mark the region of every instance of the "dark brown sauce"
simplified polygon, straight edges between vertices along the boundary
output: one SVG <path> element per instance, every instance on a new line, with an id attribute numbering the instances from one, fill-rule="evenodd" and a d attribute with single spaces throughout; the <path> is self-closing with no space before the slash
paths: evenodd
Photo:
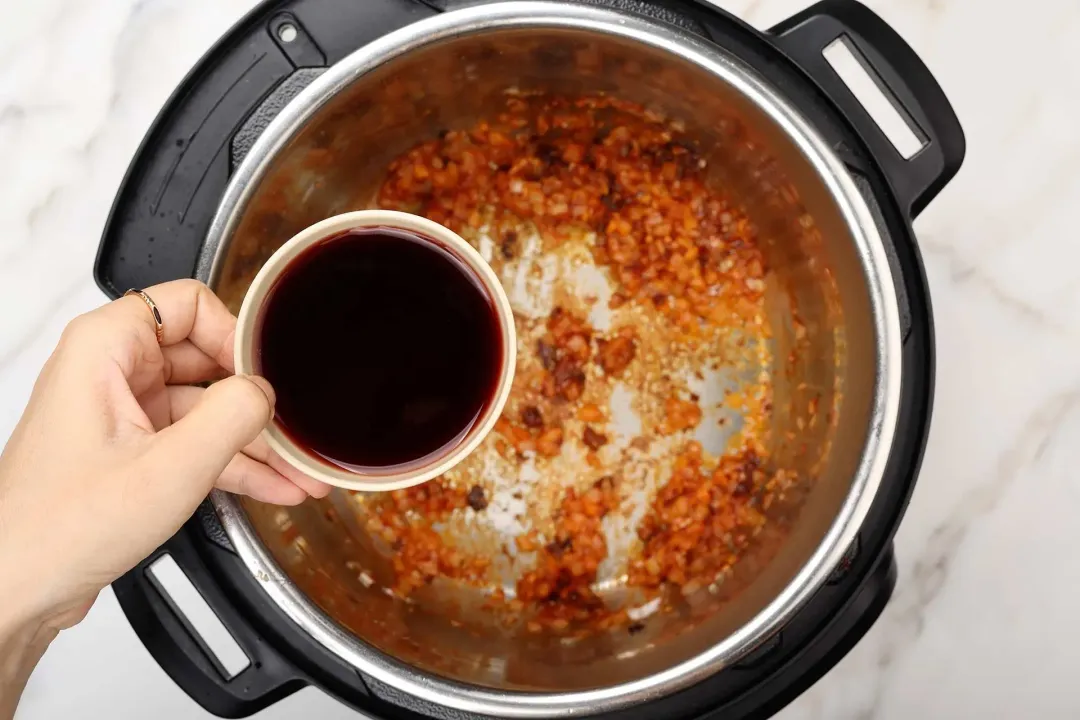
<path id="1" fill-rule="evenodd" d="M 462 260 L 432 239 L 398 229 L 383 227 L 353 231 L 321 242 L 294 260 L 272 288 L 261 315 L 259 367 L 277 392 L 276 420 L 294 441 L 335 464 L 357 470 L 415 465 L 447 452 L 464 440 L 496 394 L 504 344 L 494 301 Z"/>

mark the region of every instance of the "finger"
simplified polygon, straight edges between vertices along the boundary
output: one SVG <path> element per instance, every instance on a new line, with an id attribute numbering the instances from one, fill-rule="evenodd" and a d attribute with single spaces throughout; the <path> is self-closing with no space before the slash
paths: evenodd
<path id="1" fill-rule="evenodd" d="M 182 486 L 194 484 L 207 491 L 223 472 L 235 455 L 255 439 L 271 418 L 274 399 L 273 389 L 264 379 L 245 376 L 233 376 L 212 385 L 200 394 L 196 404 L 182 417 L 153 437 L 147 456 L 166 475 L 168 481 L 156 484 L 162 486 L 179 485 L 177 492 L 183 492 Z"/>
<path id="2" fill-rule="evenodd" d="M 244 449 L 245 454 L 265 464 L 301 488 L 308 494 L 315 498 L 322 498 L 327 496 L 332 488 L 327 484 L 312 478 L 288 463 L 273 450 L 261 435 Z"/>
<path id="3" fill-rule="evenodd" d="M 137 398 L 137 402 L 151 423 L 151 428 L 143 428 L 141 420 L 137 420 L 137 427 L 152 433 L 165 428 L 172 424 L 171 401 L 168 387 L 163 384 L 158 384 L 157 386 L 142 394 Z"/>
<path id="4" fill-rule="evenodd" d="M 217 380 L 223 378 L 228 372 L 215 360 L 205 353 L 189 340 L 182 340 L 175 344 L 162 348 L 164 363 L 163 377 L 166 384 L 182 385 Z"/>
<path id="5" fill-rule="evenodd" d="M 266 465 L 244 454 L 238 454 L 229 462 L 215 485 L 220 489 L 247 496 L 259 501 L 280 505 L 298 505 L 308 498 L 308 494 L 289 479 L 283 476 Z"/>
<path id="6" fill-rule="evenodd" d="M 168 395 L 170 400 L 170 410 L 171 416 L 169 424 L 176 423 L 189 413 L 198 403 L 202 396 L 206 392 L 206 388 L 182 385 L 167 386 Z"/>
<path id="7" fill-rule="evenodd" d="M 332 488 L 328 485 L 312 478 L 290 465 L 274 452 L 261 435 L 243 449 L 242 453 L 266 465 L 292 482 L 314 498 L 325 498 Z M 201 388 L 186 386 L 172 386 L 168 388 L 170 395 L 172 422 L 175 422 L 186 415 L 198 402 L 202 392 L 206 392 Z"/>
<path id="8" fill-rule="evenodd" d="M 223 303 L 203 283 L 189 279 L 169 282 L 144 289 L 146 294 L 153 300 L 161 316 L 164 334 L 161 345 L 170 346 L 186 339 L 224 368 L 233 372 L 233 348 L 236 320 Z M 88 314 L 88 318 L 94 319 L 98 317 L 111 321 L 103 324 L 96 330 L 112 339 L 129 334 L 132 328 L 137 330 L 143 344 L 156 344 L 156 322 L 146 303 L 139 296 L 127 296 L 104 306 Z"/>

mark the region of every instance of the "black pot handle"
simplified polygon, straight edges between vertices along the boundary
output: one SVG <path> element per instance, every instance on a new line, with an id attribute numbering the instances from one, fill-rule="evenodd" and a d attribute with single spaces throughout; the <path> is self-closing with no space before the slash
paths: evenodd
<path id="1" fill-rule="evenodd" d="M 196 65 L 171 96 L 148 131 L 121 184 L 103 232 L 94 267 L 95 281 L 108 296 L 117 297 L 131 287 L 142 288 L 173 279 L 196 276 L 206 234 L 234 167 L 275 114 L 325 67 L 366 43 L 436 11 L 416 0 L 309 0 L 289 2 L 263 0 L 229 31 Z M 283 25 L 292 25 L 293 38 L 286 42 L 277 35 Z"/>
<path id="2" fill-rule="evenodd" d="M 904 208 L 912 218 L 918 215 L 957 172 L 965 156 L 965 138 L 958 119 L 940 86 L 914 51 L 892 28 L 873 12 L 855 0 L 822 0 L 771 29 L 775 44 L 804 70 L 851 121 L 883 170 Z M 869 67 L 865 68 L 893 97 L 924 134 L 926 143 L 910 160 L 903 157 L 824 57 L 823 50 L 836 40 L 846 38 Z"/>
<path id="3" fill-rule="evenodd" d="M 310 683 L 309 679 L 280 657 L 263 637 L 249 625 L 233 602 L 227 598 L 198 553 L 191 533 L 202 531 L 198 518 L 193 518 L 185 527 L 140 564 L 112 584 L 121 607 L 139 638 L 151 655 L 177 685 L 208 712 L 223 718 L 239 718 L 253 715 Z M 193 626 L 155 582 L 148 569 L 165 554 L 171 556 L 247 656 L 250 664 L 231 679 Z"/>

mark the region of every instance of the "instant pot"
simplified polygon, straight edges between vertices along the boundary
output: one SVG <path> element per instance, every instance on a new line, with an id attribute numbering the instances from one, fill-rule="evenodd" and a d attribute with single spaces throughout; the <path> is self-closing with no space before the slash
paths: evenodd
<path id="1" fill-rule="evenodd" d="M 878 618 L 897 579 L 891 541 L 915 483 L 929 426 L 934 374 L 932 319 L 925 278 L 910 223 L 957 172 L 966 150 L 962 130 L 939 85 L 908 45 L 874 14 L 853 0 L 824 0 L 762 34 L 702 0 L 477 3 L 440 0 L 293 0 L 261 3 L 205 56 L 172 96 L 144 140 L 120 189 L 99 248 L 94 277 L 108 295 L 190 276 L 208 282 L 235 311 L 251 277 L 273 250 L 306 225 L 369 201 L 387 162 L 416 143 L 491 113 L 505 90 L 610 94 L 675 116 L 701 147 L 769 240 L 766 255 L 785 282 L 812 338 L 799 378 L 836 388 L 829 428 L 798 437 L 821 446 L 812 488 L 802 495 L 785 542 L 706 618 L 665 618 L 667 633 L 605 640 L 578 653 L 538 652 L 535 642 L 507 636 L 474 643 L 438 617 L 414 613 L 344 570 L 349 558 L 332 504 L 280 510 L 215 492 L 177 534 L 113 586 L 125 614 L 156 661 L 200 706 L 221 717 L 249 716 L 308 684 L 375 718 L 590 717 L 734 718 L 770 716 L 799 695 L 841 659 Z M 174 559 L 249 658 L 245 670 L 229 673 L 147 569 L 166 554 Z M 834 42 L 843 42 L 905 116 L 922 147 L 908 157 L 899 152 L 822 54 Z M 370 634 L 361 616 L 397 619 L 396 636 Z"/>

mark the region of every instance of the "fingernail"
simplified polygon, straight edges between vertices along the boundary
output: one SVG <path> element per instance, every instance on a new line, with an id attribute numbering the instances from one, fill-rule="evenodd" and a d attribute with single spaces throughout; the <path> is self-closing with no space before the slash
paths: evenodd
<path id="1" fill-rule="evenodd" d="M 255 375 L 248 375 L 247 378 L 254 384 L 261 389 L 266 396 L 272 410 L 272 413 L 276 403 L 276 394 L 270 383 L 263 377 Z"/>

